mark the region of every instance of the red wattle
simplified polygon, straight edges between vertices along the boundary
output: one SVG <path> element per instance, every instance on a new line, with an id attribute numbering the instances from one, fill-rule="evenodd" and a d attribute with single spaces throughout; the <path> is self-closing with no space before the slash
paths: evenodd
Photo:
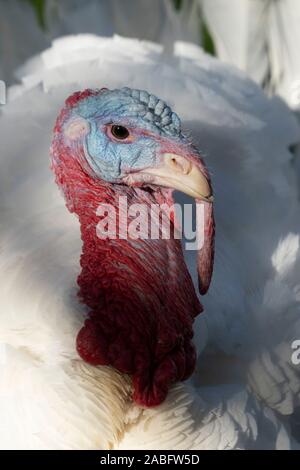
<path id="1" fill-rule="evenodd" d="M 155 193 L 135 190 L 124 185 L 110 184 L 93 178 L 84 171 L 82 161 L 84 153 L 82 146 L 68 146 L 62 137 L 62 125 L 75 101 L 81 98 L 77 96 L 68 101 L 56 124 L 52 148 L 52 167 L 56 176 L 56 181 L 64 193 L 69 210 L 76 213 L 79 219 L 83 244 L 80 262 L 82 270 L 78 278 L 79 298 L 91 309 L 77 337 L 77 350 L 82 359 L 93 365 L 111 365 L 123 373 L 131 374 L 134 389 L 133 398 L 136 403 L 145 406 L 155 406 L 160 404 L 165 398 L 171 385 L 177 381 L 186 379 L 192 372 L 195 366 L 195 350 L 192 342 L 194 317 L 203 310 L 194 289 L 192 281 L 184 260 L 180 241 L 173 238 L 166 240 L 99 239 L 95 230 L 100 218 L 95 214 L 100 203 L 108 203 L 114 206 L 118 215 L 119 196 L 127 196 L 129 204 L 142 201 L 149 206 L 164 198 L 161 192 Z"/>
<path id="2" fill-rule="evenodd" d="M 196 203 L 203 204 L 204 208 L 204 222 L 203 227 L 201 226 L 200 230 L 204 230 L 204 235 L 203 246 L 199 249 L 197 257 L 197 266 L 198 271 L 199 291 L 201 295 L 206 294 L 210 285 L 211 280 L 213 271 L 214 255 L 215 224 L 214 220 L 213 207 L 211 203 L 196 200 Z"/>

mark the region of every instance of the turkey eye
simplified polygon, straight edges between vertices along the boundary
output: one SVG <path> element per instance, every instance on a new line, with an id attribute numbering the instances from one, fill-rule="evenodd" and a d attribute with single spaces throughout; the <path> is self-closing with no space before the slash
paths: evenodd
<path id="1" fill-rule="evenodd" d="M 127 128 L 123 126 L 119 125 L 113 125 L 111 128 L 111 132 L 113 136 L 117 139 L 122 140 L 126 139 L 129 135 L 129 132 Z"/>

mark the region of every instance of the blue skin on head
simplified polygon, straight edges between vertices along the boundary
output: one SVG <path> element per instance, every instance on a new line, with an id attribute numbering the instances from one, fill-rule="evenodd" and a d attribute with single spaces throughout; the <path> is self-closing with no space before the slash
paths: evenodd
<path id="1" fill-rule="evenodd" d="M 182 142 L 183 137 L 181 133 L 179 117 L 162 101 L 145 91 L 124 88 L 119 90 L 101 90 L 98 95 L 88 97 L 79 102 L 73 109 L 71 118 L 83 118 L 90 128 L 84 139 L 84 147 L 85 155 L 89 165 L 98 177 L 109 182 L 117 182 L 122 180 L 128 170 L 139 170 L 158 164 L 160 142 L 153 137 L 139 131 L 149 132 L 158 137 L 171 139 L 174 143 Z M 119 125 L 127 128 L 132 136 L 131 140 L 123 140 L 112 139 L 106 129 L 111 125 Z"/>

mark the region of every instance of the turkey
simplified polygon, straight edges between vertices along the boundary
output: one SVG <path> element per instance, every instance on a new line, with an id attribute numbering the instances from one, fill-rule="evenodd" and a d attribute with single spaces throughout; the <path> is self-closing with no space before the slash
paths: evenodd
<path id="1" fill-rule="evenodd" d="M 172 212 L 166 209 L 174 206 L 171 187 L 197 198 L 199 205 L 203 203 L 204 227 L 198 222 L 199 233 L 203 229 L 205 236 L 198 258 L 199 287 L 202 294 L 207 292 L 212 275 L 214 232 L 211 185 L 205 167 L 198 154 L 181 132 L 179 117 L 161 100 L 143 90 L 123 88 L 119 90 L 100 89 L 77 92 L 68 98 L 56 122 L 52 148 L 52 165 L 58 185 L 62 188 L 69 210 L 77 214 L 80 222 L 83 245 L 80 262 L 82 270 L 78 280 L 80 288 L 79 297 L 92 309 L 77 337 L 77 350 L 85 361 L 94 365 L 114 365 L 120 372 L 132 375 L 135 402 L 143 406 L 158 406 L 166 397 L 169 387 L 177 380 L 185 380 L 191 373 L 195 364 L 195 351 L 191 341 L 193 319 L 201 309 L 185 264 L 180 242 L 174 229 Z M 143 215 L 135 219 L 133 209 L 138 206 L 140 211 L 143 203 Z M 134 233 L 133 228 L 138 222 L 140 232 Z M 96 216 L 107 214 L 100 222 Z M 150 215 L 156 208 L 158 217 Z M 159 207 L 165 208 L 159 215 Z M 168 236 L 168 220 L 171 230 Z M 158 235 L 154 239 L 154 227 Z M 108 223 L 108 233 L 104 228 Z"/>
<path id="2" fill-rule="evenodd" d="M 109 38 L 85 35 L 56 39 L 51 48 L 27 63 L 19 72 L 23 82 L 9 89 L 7 106 L 1 107 L 0 136 L 2 144 L 0 186 L 1 334 L 0 379 L 1 449 L 217 449 L 292 448 L 298 446 L 293 418 L 299 405 L 299 366 L 292 360 L 292 342 L 300 337 L 299 306 L 299 203 L 297 183 L 290 149 L 299 143 L 299 126 L 293 115 L 279 98 L 268 99 L 260 89 L 241 72 L 205 54 L 196 46 L 182 42 L 176 43 L 172 57 L 166 58 L 160 45 L 117 37 Z M 197 350 L 196 369 L 189 380 L 172 384 L 164 400 L 156 407 L 145 407 L 133 401 L 131 377 L 118 367 L 90 363 L 76 351 L 76 338 L 83 326 L 90 309 L 78 300 L 76 279 L 80 273 L 79 259 L 82 248 L 79 221 L 66 208 L 49 166 L 49 150 L 54 123 L 67 97 L 81 90 L 143 90 L 162 99 L 181 119 L 183 132 L 205 158 L 205 163 L 212 178 L 216 226 L 215 266 L 209 292 L 200 299 L 205 311 L 194 322 L 194 342 Z M 198 288 L 197 254 L 187 249 L 184 255 L 197 291 Z M 77 127 L 65 128 L 69 139 L 86 128 L 81 121 Z M 59 157 L 53 141 L 52 161 Z M 176 199 L 183 205 L 188 200 L 179 194 Z M 144 188 L 135 188 L 142 198 Z"/>

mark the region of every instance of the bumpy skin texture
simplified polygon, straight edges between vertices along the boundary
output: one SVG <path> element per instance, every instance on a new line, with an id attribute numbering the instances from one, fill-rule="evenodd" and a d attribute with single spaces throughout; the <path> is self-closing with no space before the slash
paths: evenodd
<path id="1" fill-rule="evenodd" d="M 81 131 L 85 137 L 72 140 L 65 139 L 66 124 L 83 115 L 87 100 L 100 95 L 103 91 L 88 90 L 70 96 L 56 122 L 51 152 L 52 156 L 52 167 L 55 173 L 57 183 L 63 191 L 68 209 L 79 217 L 83 246 L 80 262 L 82 269 L 78 279 L 80 298 L 91 310 L 77 337 L 77 350 L 83 359 L 92 365 L 111 365 L 120 371 L 132 375 L 134 389 L 133 398 L 139 405 L 152 406 L 160 404 L 166 397 L 170 385 L 176 381 L 186 379 L 193 371 L 195 364 L 195 351 L 192 341 L 193 333 L 192 326 L 194 317 L 203 310 L 195 292 L 191 278 L 184 261 L 180 240 L 176 240 L 173 236 L 168 240 L 99 239 L 95 230 L 100 218 L 95 214 L 100 203 L 112 204 L 117 210 L 120 196 L 127 196 L 129 205 L 133 203 L 143 203 L 149 206 L 154 203 L 173 203 L 171 191 L 167 189 L 144 190 L 115 183 L 116 174 L 105 182 L 103 174 L 97 176 L 87 160 L 87 142 L 93 125 L 87 130 L 83 124 Z M 179 120 L 169 113 L 168 128 L 164 135 L 175 135 Z"/>

